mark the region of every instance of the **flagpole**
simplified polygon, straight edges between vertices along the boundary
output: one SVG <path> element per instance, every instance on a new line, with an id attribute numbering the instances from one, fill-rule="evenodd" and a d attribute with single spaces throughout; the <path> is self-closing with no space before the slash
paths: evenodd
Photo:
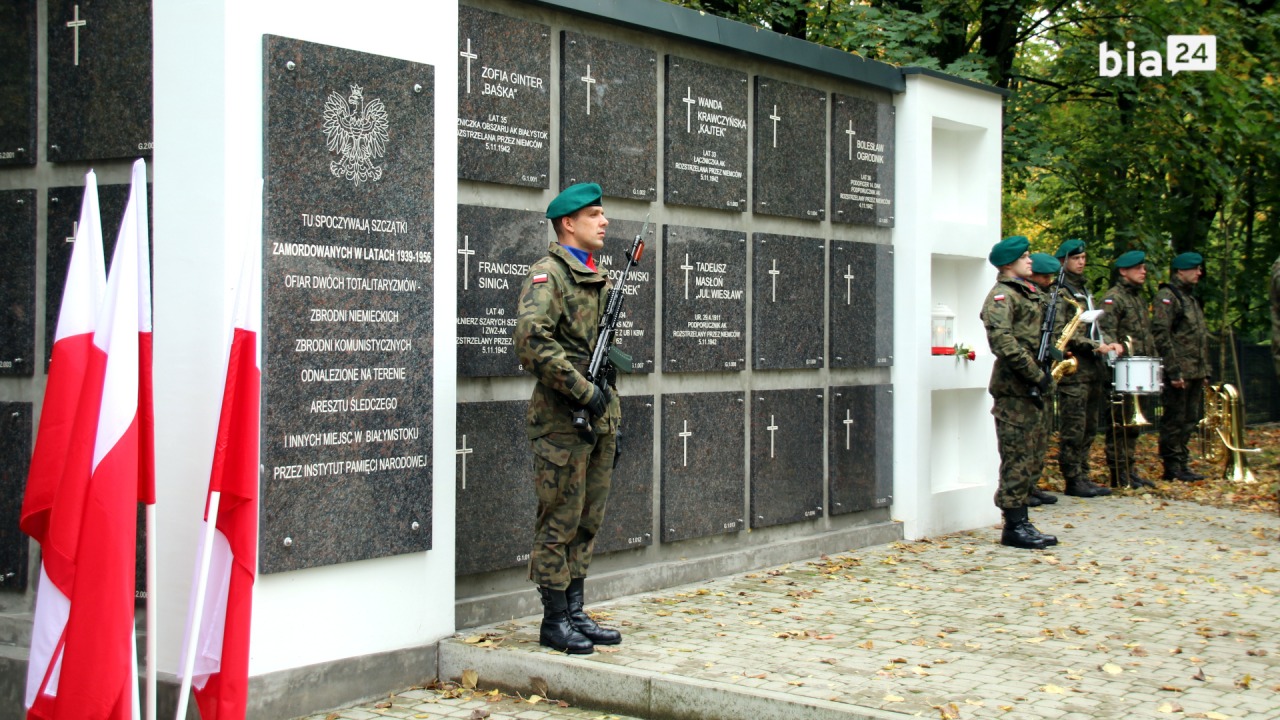
<path id="1" fill-rule="evenodd" d="M 199 644 L 199 630 L 202 619 L 213 548 L 221 493 L 213 490 L 209 495 L 209 504 L 205 529 L 201 549 L 201 554 L 194 596 L 191 620 L 187 630 L 186 654 L 183 660 L 183 669 L 181 675 L 181 683 L 175 720 L 184 720 L 186 714 L 192 681 L 195 659 Z"/>
<path id="2" fill-rule="evenodd" d="M 147 590 L 146 609 L 146 654 L 147 658 L 146 677 L 146 720 L 156 720 L 157 682 L 157 628 L 156 567 L 157 563 L 155 509 L 155 503 L 145 504 L 146 522 L 146 586 Z"/>

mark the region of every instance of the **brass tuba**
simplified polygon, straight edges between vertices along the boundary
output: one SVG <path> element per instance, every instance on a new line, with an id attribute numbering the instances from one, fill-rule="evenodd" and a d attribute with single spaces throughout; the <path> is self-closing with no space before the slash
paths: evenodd
<path id="1" fill-rule="evenodd" d="M 1067 344 L 1077 330 L 1085 311 L 1081 304 L 1066 296 L 1060 298 L 1074 307 L 1076 311 L 1075 315 L 1064 328 L 1055 346 L 1057 350 L 1065 356 Z M 1064 377 L 1075 373 L 1078 369 L 1078 362 L 1075 357 L 1066 357 L 1054 364 L 1051 373 L 1054 381 L 1058 382 Z"/>
<path id="2" fill-rule="evenodd" d="M 1243 407 L 1237 390 L 1230 384 L 1204 385 L 1204 414 L 1199 423 L 1201 439 L 1201 456 L 1210 463 L 1222 467 L 1222 476 L 1232 482 L 1245 483 L 1257 483 L 1256 479 L 1249 468 L 1244 453 L 1260 453 L 1260 449 L 1243 448 Z"/>

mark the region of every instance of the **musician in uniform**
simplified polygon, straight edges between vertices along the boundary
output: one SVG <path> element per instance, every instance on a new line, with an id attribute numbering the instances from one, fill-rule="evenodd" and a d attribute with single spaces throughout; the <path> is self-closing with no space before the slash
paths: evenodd
<path id="1" fill-rule="evenodd" d="M 568 187 L 550 202 L 545 216 L 552 222 L 557 241 L 549 244 L 548 255 L 531 266 L 520 293 L 514 343 L 521 366 L 537 379 L 527 411 L 527 432 L 534 454 L 534 481 L 538 505 L 528 577 L 538 586 L 544 609 L 539 643 L 567 653 L 588 654 L 597 645 L 619 644 L 621 637 L 618 631 L 599 627 L 584 610 L 584 583 L 592 557 L 595 536 L 601 526 L 609 492 L 621 414 L 617 393 L 588 381 L 586 375 L 611 285 L 607 272 L 596 267 L 594 254 L 603 248 L 608 221 L 602 207 L 600 185 L 582 182 Z M 572 413 L 581 409 L 588 411 L 590 427 L 580 432 L 573 427 Z"/>
<path id="2" fill-rule="evenodd" d="M 1271 331 L 1271 351 L 1278 381 L 1280 378 L 1280 257 L 1278 257 L 1271 268 L 1270 285 Z"/>
<path id="3" fill-rule="evenodd" d="M 1052 288 L 1061 268 L 1061 264 L 1052 256 L 1046 253 L 1030 253 L 1032 263 L 1030 280 L 1040 289 L 1040 299 L 1047 311 L 1049 300 L 1052 296 Z M 1039 475 L 1031 487 L 1027 500 L 1027 507 L 1034 507 L 1047 504 L 1056 504 L 1059 498 L 1039 486 Z M 1047 440 L 1052 431 L 1052 423 L 1053 408 L 1052 403 L 1045 402 L 1041 430 Z M 1062 326 L 1063 306 L 1058 305 L 1052 337 L 1056 338 Z"/>
<path id="4" fill-rule="evenodd" d="M 1121 255 L 1113 262 L 1118 274 L 1117 282 L 1104 294 L 1102 305 L 1105 311 L 1098 322 L 1104 337 L 1124 345 L 1129 356 L 1155 356 L 1155 345 L 1151 333 L 1148 306 L 1142 292 L 1146 279 L 1145 252 L 1131 249 Z M 1140 429 L 1129 425 L 1123 408 L 1107 429 L 1106 456 L 1113 486 L 1138 488 L 1155 487 L 1153 483 L 1138 475 L 1134 469 L 1136 442 Z M 1132 402 L 1139 403 L 1141 398 L 1135 396 Z"/>
<path id="5" fill-rule="evenodd" d="M 1189 252 L 1177 255 L 1172 261 L 1170 282 L 1160 285 L 1153 302 L 1152 331 L 1158 351 L 1163 361 L 1162 417 L 1159 438 L 1159 453 L 1164 465 L 1163 478 L 1167 480 L 1192 481 L 1202 480 L 1205 476 L 1190 470 L 1187 445 L 1203 413 L 1203 393 L 1210 374 L 1207 325 L 1200 302 L 1193 292 L 1203 273 L 1203 258 L 1199 253 Z"/>

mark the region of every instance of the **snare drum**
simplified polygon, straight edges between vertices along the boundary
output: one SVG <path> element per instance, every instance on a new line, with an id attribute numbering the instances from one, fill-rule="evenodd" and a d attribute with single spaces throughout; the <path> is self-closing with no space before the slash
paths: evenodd
<path id="1" fill-rule="evenodd" d="M 1160 393 L 1162 388 L 1162 370 L 1161 359 L 1156 357 L 1149 357 L 1134 356 L 1117 358 L 1114 368 L 1114 388 L 1117 393 L 1142 395 Z"/>

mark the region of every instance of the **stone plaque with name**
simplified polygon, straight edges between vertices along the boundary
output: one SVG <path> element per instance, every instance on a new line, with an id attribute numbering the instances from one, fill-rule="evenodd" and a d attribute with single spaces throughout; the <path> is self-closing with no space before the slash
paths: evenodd
<path id="1" fill-rule="evenodd" d="M 561 114 L 560 131 L 561 185 L 565 187 L 580 182 L 598 182 L 606 196 L 652 201 L 656 199 L 656 136 L 657 80 L 656 55 L 652 50 L 564 30 L 562 37 L 560 104 Z"/>
<path id="2" fill-rule="evenodd" d="M 796 390 L 753 391 L 751 415 L 751 525 L 756 528 L 816 519 L 822 516 L 823 480 L 823 389 L 800 389 Z"/>
<path id="3" fill-rule="evenodd" d="M 754 129 L 754 212 L 819 221 L 825 219 L 826 94 L 822 91 L 757 75 L 756 83 Z"/>
<path id="4" fill-rule="evenodd" d="M 830 407 L 828 457 L 830 514 L 835 515 L 889 506 L 892 502 L 893 482 L 893 398 L 891 385 L 832 386 Z"/>
<path id="5" fill-rule="evenodd" d="M 517 319 L 519 294 L 530 265 L 546 255 L 550 236 L 548 222 L 541 212 L 462 205 L 458 208 L 457 274 L 457 310 L 458 376 L 465 377 L 517 376 L 523 374 L 511 338 Z"/>
<path id="6" fill-rule="evenodd" d="M 0 46 L 0 166 L 35 165 L 37 155 L 35 151 L 37 119 L 37 12 L 35 0 L 14 0 L 0 4 L 0 34 L 5 40 Z"/>
<path id="7" fill-rule="evenodd" d="M 0 329 L 0 376 L 30 376 L 34 373 L 36 286 L 36 190 L 0 190 L 0 256 L 5 259 L 0 268 Z"/>
<path id="8" fill-rule="evenodd" d="M 834 222 L 894 227 L 894 109 L 892 104 L 834 93 L 833 100 L 831 139 L 831 198 L 832 218 Z"/>
<path id="9" fill-rule="evenodd" d="M 24 591 L 27 587 L 29 538 L 18 528 L 33 445 L 33 405 L 25 402 L 0 402 L 0 591 Z"/>
<path id="10" fill-rule="evenodd" d="M 745 338 L 746 234 L 742 232 L 668 225 L 664 229 L 663 259 L 664 265 L 663 372 L 740 372 L 747 368 Z"/>
<path id="11" fill-rule="evenodd" d="M 759 233 L 753 234 L 753 368 L 758 369 L 820 369 L 824 364 L 823 304 L 826 246 L 825 241 L 820 239 Z"/>
<path id="12" fill-rule="evenodd" d="M 621 274 L 627 263 L 627 255 L 636 236 L 644 230 L 645 249 L 640 260 L 630 272 L 623 301 L 622 312 L 615 338 L 615 346 L 632 357 L 632 373 L 649 373 L 654 371 L 655 341 L 657 330 L 655 319 L 656 267 L 657 253 L 654 241 L 657 236 L 657 224 L 650 222 L 647 227 L 643 221 L 611 219 L 608 227 L 604 249 L 597 254 L 598 267 L 608 269 L 615 288 L 621 284 Z"/>
<path id="13" fill-rule="evenodd" d="M 886 367 L 893 365 L 893 284 L 894 250 L 888 245 L 832 240 L 831 245 L 830 304 L 831 368 Z"/>
<path id="14" fill-rule="evenodd" d="M 745 474 L 744 394 L 738 392 L 666 394 L 662 396 L 661 451 L 661 536 L 663 543 L 740 531 L 746 528 L 743 518 Z"/>
<path id="15" fill-rule="evenodd" d="M 543 188 L 549 187 L 550 149 L 549 143 L 551 50 L 550 28 L 545 25 L 461 5 L 458 9 L 459 26 L 458 123 L 458 178 Z"/>
<path id="16" fill-rule="evenodd" d="M 654 395 L 621 397 L 622 426 L 620 436 L 621 455 L 613 472 L 603 525 L 597 535 L 594 551 L 598 554 L 647 546 L 653 544 L 653 499 Z M 625 378 L 619 378 L 620 389 L 625 389 Z"/>
<path id="17" fill-rule="evenodd" d="M 528 401 L 458 403 L 455 447 L 456 539 L 456 575 L 465 575 L 527 565 L 532 545 L 537 503 L 533 478 L 533 454 L 526 434 Z"/>
<path id="18" fill-rule="evenodd" d="M 748 127 L 748 77 L 746 73 L 668 54 L 666 59 L 664 199 L 666 203 L 739 211 L 747 211 Z"/>
<path id="19" fill-rule="evenodd" d="M 150 157 L 153 144 L 152 25 L 152 4 L 150 0 L 121 0 L 110 2 L 86 2 L 82 0 L 48 0 L 48 159 L 54 163 L 96 159 Z"/>
<path id="20" fill-rule="evenodd" d="M 260 549 L 262 572 L 269 573 L 423 551 L 431 548 L 433 325 L 433 67 L 426 65 L 276 36 L 264 37 L 266 205 L 264 255 L 265 352 Z"/>

